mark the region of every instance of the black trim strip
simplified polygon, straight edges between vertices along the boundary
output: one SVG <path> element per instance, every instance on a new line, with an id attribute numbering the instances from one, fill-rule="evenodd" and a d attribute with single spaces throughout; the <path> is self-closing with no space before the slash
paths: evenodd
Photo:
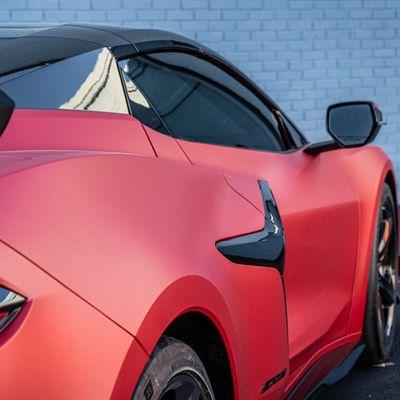
<path id="1" fill-rule="evenodd" d="M 341 147 L 337 142 L 333 141 L 322 141 L 324 142 L 320 142 L 312 144 L 311 144 L 304 149 L 304 152 L 311 155 L 315 155 L 319 154 L 323 152 L 335 150 L 340 149 Z"/>
<path id="2" fill-rule="evenodd" d="M 133 45 L 131 44 L 123 44 L 125 45 L 121 45 L 113 46 L 109 47 L 110 52 L 112 53 L 114 57 L 117 61 L 131 57 L 132 55 L 136 55 L 137 51 Z"/>
<path id="3" fill-rule="evenodd" d="M 320 389 L 334 385 L 346 376 L 351 370 L 362 354 L 365 348 L 365 344 L 359 344 L 336 366 L 314 387 L 305 396 L 301 396 L 302 400 L 311 400 L 317 392 L 319 393 Z M 300 399 L 298 394 L 303 385 L 307 384 L 308 380 L 312 375 L 314 371 L 318 370 L 319 365 L 328 357 L 332 356 L 332 353 L 336 352 L 339 349 L 336 349 L 319 360 L 311 367 L 293 390 L 286 398 L 286 400 L 293 400 Z"/>
<path id="4" fill-rule="evenodd" d="M 138 49 L 138 53 L 148 53 L 171 51 L 171 50 L 175 51 L 183 49 L 184 50 L 190 50 L 201 51 L 200 46 L 196 46 L 192 43 L 182 41 L 174 40 L 155 40 L 153 41 L 147 41 L 136 43 L 136 48 Z"/>
<path id="5" fill-rule="evenodd" d="M 264 181 L 259 181 L 261 191 L 264 203 L 265 213 L 265 226 L 263 230 L 258 232 L 253 233 L 217 242 L 216 247 L 224 256 L 234 263 L 268 267 L 275 267 L 283 276 L 284 268 L 285 242 L 284 235 L 284 231 L 280 215 L 274 198 L 268 183 Z"/>

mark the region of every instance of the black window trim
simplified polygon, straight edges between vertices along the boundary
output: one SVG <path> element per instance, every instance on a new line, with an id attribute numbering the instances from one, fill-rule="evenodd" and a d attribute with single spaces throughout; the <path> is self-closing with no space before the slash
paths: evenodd
<path id="1" fill-rule="evenodd" d="M 134 116 L 132 111 L 131 104 L 131 103 L 127 89 L 124 76 L 122 75 L 125 73 L 118 62 L 123 61 L 135 57 L 133 56 L 131 57 L 124 58 L 120 60 L 116 59 L 118 69 L 120 77 L 121 82 L 123 86 L 125 96 L 128 108 L 128 111 L 131 116 Z M 167 133 L 158 132 L 161 134 L 167 134 L 167 135 L 172 137 L 172 133 L 169 128 L 161 117 L 149 98 L 141 91 L 140 90 L 141 95 L 145 98 L 151 108 L 151 109 L 157 117 L 164 128 L 166 132 Z M 136 85 L 135 81 L 134 84 Z M 138 122 L 142 123 L 141 121 Z"/>
<path id="2" fill-rule="evenodd" d="M 135 52 L 130 55 L 125 54 L 121 57 L 115 59 L 119 62 L 135 57 L 158 53 L 182 53 L 194 56 L 209 62 L 223 71 L 227 73 L 249 90 L 253 94 L 271 111 L 278 122 L 280 138 L 288 148 L 278 151 L 254 149 L 250 148 L 245 150 L 270 152 L 280 154 L 287 154 L 303 150 L 309 143 L 302 132 L 297 126 L 277 104 L 260 88 L 238 69 L 216 53 L 210 50 L 208 51 L 202 48 L 197 48 L 189 46 L 182 46 L 177 43 L 171 43 L 171 41 L 159 41 L 155 42 L 143 43 L 146 46 L 139 47 L 137 52 Z M 303 146 L 299 147 L 295 145 L 295 141 L 285 125 L 284 121 L 280 118 L 279 114 L 289 121 L 298 132 L 303 141 Z M 171 132 L 149 99 L 145 96 L 153 110 L 161 120 L 169 135 L 172 136 Z M 122 75 L 121 77 L 125 90 L 125 95 L 127 96 L 125 85 Z M 285 135 L 289 135 L 291 139 L 289 144 Z M 231 147 L 233 146 L 220 145 L 224 147 Z"/>
<path id="3" fill-rule="evenodd" d="M 282 130 L 284 131 L 287 136 L 289 141 L 291 141 L 293 147 L 296 148 L 303 148 L 308 142 L 303 135 L 298 127 L 280 110 L 276 110 L 276 113 L 279 118 L 279 122 L 282 126 Z M 295 130 L 300 139 L 300 140 L 302 144 L 301 146 L 297 145 L 296 141 L 294 138 L 293 134 L 291 132 L 290 127 L 294 130 Z"/>

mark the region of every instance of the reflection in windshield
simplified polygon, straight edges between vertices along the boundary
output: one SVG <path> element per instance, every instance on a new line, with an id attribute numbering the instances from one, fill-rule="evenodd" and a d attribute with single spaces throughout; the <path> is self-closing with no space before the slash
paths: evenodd
<path id="1" fill-rule="evenodd" d="M 125 79 L 126 87 L 128 95 L 131 101 L 132 101 L 138 105 L 139 105 L 146 108 L 150 108 L 150 106 L 148 102 L 141 92 L 140 92 L 138 88 L 133 81 L 129 79 Z"/>

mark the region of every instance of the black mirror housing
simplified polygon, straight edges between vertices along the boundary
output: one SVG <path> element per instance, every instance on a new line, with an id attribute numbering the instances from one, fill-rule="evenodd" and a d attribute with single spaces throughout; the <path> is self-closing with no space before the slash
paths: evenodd
<path id="1" fill-rule="evenodd" d="M 382 113 L 376 104 L 371 101 L 349 101 L 330 105 L 327 110 L 326 125 L 328 133 L 340 147 L 357 147 L 365 145 L 371 142 L 375 138 L 383 124 L 382 117 Z"/>

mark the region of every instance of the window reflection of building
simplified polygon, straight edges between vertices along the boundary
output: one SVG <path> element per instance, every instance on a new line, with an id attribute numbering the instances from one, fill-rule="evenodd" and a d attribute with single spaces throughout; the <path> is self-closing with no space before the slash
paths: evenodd
<path id="1" fill-rule="evenodd" d="M 140 91 L 134 82 L 130 79 L 125 79 L 125 82 L 128 95 L 131 101 L 132 101 L 138 105 L 146 108 L 149 109 L 150 107 L 149 103 Z"/>
<path id="2" fill-rule="evenodd" d="M 75 109 L 95 111 L 114 110 L 121 113 L 128 113 L 126 101 L 121 83 L 117 65 L 114 60 L 108 49 L 103 49 L 99 54 L 96 62 L 92 70 L 72 98 L 60 106 L 61 109 Z"/>

